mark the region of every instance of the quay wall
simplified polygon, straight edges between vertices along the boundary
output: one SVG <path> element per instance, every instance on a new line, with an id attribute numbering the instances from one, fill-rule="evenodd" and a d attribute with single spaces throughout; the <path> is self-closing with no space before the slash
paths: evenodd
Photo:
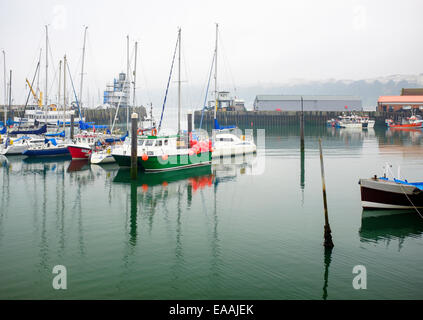
<path id="1" fill-rule="evenodd" d="M 220 125 L 235 125 L 242 128 L 251 127 L 272 127 L 292 125 L 299 125 L 300 121 L 301 113 L 300 111 L 222 111 L 217 113 L 217 118 Z M 325 125 L 328 119 L 336 118 L 344 113 L 343 112 L 327 111 L 304 111 L 304 121 L 305 125 Z M 367 115 L 376 121 L 375 126 L 385 125 L 385 119 L 390 118 L 397 120 L 402 117 L 409 117 L 411 112 L 392 112 L 364 111 L 362 112 L 354 112 L 354 114 L 361 115 Z M 213 127 L 213 111 L 206 111 L 203 116 L 203 121 L 202 128 L 209 129 Z M 199 127 L 201 119 L 201 111 L 196 111 L 194 114 L 194 123 L 196 128 Z"/>
<path id="2" fill-rule="evenodd" d="M 106 125 L 111 124 L 115 116 L 116 110 L 117 109 L 111 108 L 107 109 L 83 109 L 83 114 L 87 122 L 94 122 L 97 124 L 104 124 Z M 118 112 L 116 123 L 126 123 L 127 116 L 126 114 L 127 110 L 121 107 Z M 142 106 L 140 107 L 135 107 L 134 112 L 138 113 L 139 119 L 143 119 L 146 115 L 146 109 Z M 12 115 L 16 116 L 20 116 L 24 113 L 21 111 L 13 110 Z M 0 109 L 0 121 L 4 121 L 4 111 Z M 11 118 L 11 113 L 8 111 L 8 118 Z M 129 110 L 129 118 L 132 111 L 133 110 Z"/>

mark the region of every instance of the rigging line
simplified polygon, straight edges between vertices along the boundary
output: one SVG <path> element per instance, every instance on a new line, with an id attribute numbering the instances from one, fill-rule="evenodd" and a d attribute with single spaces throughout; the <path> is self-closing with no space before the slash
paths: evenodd
<path id="1" fill-rule="evenodd" d="M 55 61 L 54 57 L 53 56 L 50 44 L 50 41 L 48 41 L 48 47 L 47 49 L 50 54 L 51 61 Z M 52 66 L 54 73 L 54 77 L 56 77 L 57 73 L 57 70 L 54 64 L 52 64 Z M 49 92 L 52 92 L 53 84 L 55 79 L 56 78 L 54 78 L 49 89 Z"/>
<path id="2" fill-rule="evenodd" d="M 215 61 L 216 52 L 214 52 L 211 66 L 210 70 L 209 75 L 207 86 L 205 94 L 204 102 L 202 110 L 200 122 L 199 129 L 203 128 L 202 127 L 203 118 L 204 114 L 204 111 L 206 107 L 207 100 L 209 89 L 210 82 L 211 80 L 211 76 L 212 74 Z"/>
<path id="3" fill-rule="evenodd" d="M 177 50 L 179 43 L 179 36 L 178 36 L 175 47 L 172 61 L 171 68 L 168 80 L 167 86 L 163 103 L 161 115 L 159 124 L 158 129 L 158 131 L 160 131 L 164 113 L 165 106 L 167 98 L 169 87 L 172 75 L 173 68 Z"/>
<path id="4" fill-rule="evenodd" d="M 72 87 L 76 101 L 76 102 L 78 109 L 80 121 L 82 121 L 82 116 L 80 107 L 77 95 L 75 89 L 70 69 L 69 64 L 70 63 L 66 62 L 66 65 L 69 72 L 69 76 L 71 81 Z M 64 107 L 65 109 L 65 106 Z"/>
<path id="5" fill-rule="evenodd" d="M 31 83 L 31 87 L 33 86 L 38 70 L 39 70 L 40 62 L 38 62 L 37 65 L 32 82 Z M 29 88 L 26 102 L 24 107 L 23 114 L 24 114 L 28 103 L 31 92 L 31 91 Z M 20 117 L 20 120 L 18 125 L 18 129 L 19 129 L 22 121 L 22 117 Z"/>
<path id="6" fill-rule="evenodd" d="M 87 50 L 88 54 L 86 55 L 89 55 L 91 59 L 89 60 L 91 65 L 94 65 L 94 68 L 90 71 L 92 71 L 91 73 L 93 76 L 89 78 L 94 79 L 94 81 L 95 87 L 99 88 L 101 86 L 97 85 L 99 84 L 97 72 L 96 74 L 95 70 L 98 70 L 96 63 L 96 59 L 94 59 L 93 52 L 91 44 L 90 35 L 91 34 L 87 32 L 87 46 L 89 50 Z M 100 104 L 102 104 L 101 101 L 100 99 Z M 91 81 L 93 80 L 88 80 Z"/>
<path id="7" fill-rule="evenodd" d="M 226 52 L 225 47 L 223 44 L 222 36 L 221 35 L 219 30 L 219 44 L 222 49 L 221 50 L 223 53 L 223 58 L 225 69 L 226 67 L 229 72 L 229 74 L 232 81 L 232 85 L 234 90 L 235 95 L 236 95 L 237 89 L 235 85 L 235 82 L 232 71 L 230 67 L 229 61 L 226 55 Z"/>
<path id="8" fill-rule="evenodd" d="M 411 200 L 408 196 L 403 187 L 401 183 L 399 183 L 401 189 L 410 203 L 411 203 L 413 207 L 422 219 L 423 219 L 423 216 L 418 209 Z M 395 182 L 395 180 L 394 175 L 389 166 L 387 168 L 390 172 Z"/>
<path id="9" fill-rule="evenodd" d="M 42 39 L 42 35 L 40 38 L 39 44 L 37 48 L 35 59 L 34 58 L 32 62 L 31 61 L 31 65 L 32 67 L 34 63 L 35 64 L 39 62 L 39 49 L 42 49 L 42 44 L 41 46 Z M 20 92 L 19 97 L 23 96 L 23 100 L 25 97 L 25 93 L 27 89 L 27 85 L 26 85 L 22 87 Z M 26 76 L 26 78 L 30 78 L 30 71 Z M 9 81 L 8 78 L 9 77 L 6 77 L 7 81 Z M 25 68 L 28 70 L 31 68 Z M 7 55 L 7 52 L 6 53 Z M 12 90 L 13 92 L 13 89 Z"/>
<path id="10" fill-rule="evenodd" d="M 151 103 L 151 95 L 147 79 L 143 62 L 143 59 L 140 59 L 140 63 L 141 72 L 143 76 L 144 80 L 145 89 L 148 101 L 146 104 L 149 102 Z M 140 55 L 141 57 L 141 52 Z"/>

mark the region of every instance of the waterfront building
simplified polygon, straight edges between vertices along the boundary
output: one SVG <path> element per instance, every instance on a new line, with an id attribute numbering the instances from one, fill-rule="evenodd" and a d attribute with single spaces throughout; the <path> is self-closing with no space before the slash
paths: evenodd
<path id="1" fill-rule="evenodd" d="M 380 96 L 378 100 L 377 111 L 390 112 L 405 110 L 409 110 L 413 109 L 416 110 L 423 109 L 423 95 L 402 95 L 400 96 Z"/>
<path id="2" fill-rule="evenodd" d="M 115 78 L 112 84 L 108 84 L 104 93 L 103 104 L 112 106 L 113 107 L 120 107 L 124 108 L 128 107 L 129 103 L 130 95 L 130 85 L 127 79 L 126 74 L 122 72 L 117 79 Z"/>
<path id="3" fill-rule="evenodd" d="M 303 107 L 304 111 L 363 111 L 361 98 L 354 96 L 321 95 L 257 95 L 254 102 L 254 111 L 301 111 L 301 98 L 303 98 Z"/>

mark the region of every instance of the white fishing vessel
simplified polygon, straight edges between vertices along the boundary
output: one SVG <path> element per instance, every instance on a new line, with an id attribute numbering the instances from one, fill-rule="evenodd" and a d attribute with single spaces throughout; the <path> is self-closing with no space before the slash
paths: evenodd
<path id="1" fill-rule="evenodd" d="M 369 128 L 373 128 L 375 124 L 375 120 L 370 120 L 368 116 L 360 116 L 352 114 L 353 115 L 345 115 L 339 116 L 338 125 L 342 128 L 351 128 L 358 129 Z"/>

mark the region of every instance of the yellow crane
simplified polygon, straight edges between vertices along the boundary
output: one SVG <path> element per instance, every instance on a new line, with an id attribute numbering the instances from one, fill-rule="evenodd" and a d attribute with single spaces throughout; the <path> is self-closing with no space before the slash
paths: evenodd
<path id="1" fill-rule="evenodd" d="M 26 81 L 31 91 L 34 98 L 37 102 L 39 107 L 41 108 L 42 106 L 42 93 L 40 90 L 40 97 L 38 98 L 31 85 L 29 81 L 28 80 L 27 78 Z"/>

